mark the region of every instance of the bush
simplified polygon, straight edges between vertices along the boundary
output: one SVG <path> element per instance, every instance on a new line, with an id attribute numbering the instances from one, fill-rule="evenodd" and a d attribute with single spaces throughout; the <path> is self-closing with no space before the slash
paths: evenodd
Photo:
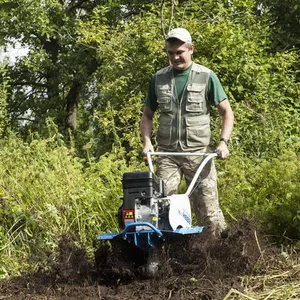
<path id="1" fill-rule="evenodd" d="M 0 275 L 5 276 L 39 266 L 46 260 L 47 253 L 52 253 L 56 248 L 60 237 L 64 234 L 72 235 L 84 245 L 89 252 L 97 235 L 105 231 L 114 231 L 118 229 L 116 217 L 116 211 L 121 202 L 122 188 L 121 184 L 122 174 L 129 169 L 126 164 L 126 160 L 121 158 L 118 151 L 103 155 L 98 162 L 91 160 L 87 166 L 74 155 L 73 149 L 67 149 L 57 133 L 46 139 L 34 139 L 29 143 L 25 143 L 14 135 L 0 142 L 0 171 L 2 175 L 0 179 L 0 243 L 2 267 Z"/>
<path id="2" fill-rule="evenodd" d="M 276 236 L 277 241 L 281 241 L 286 237 L 293 239 L 300 239 L 300 162 L 299 157 L 294 151 L 286 150 L 279 156 L 270 160 L 262 159 L 251 159 L 234 154 L 226 164 L 220 163 L 219 169 L 224 169 L 219 172 L 219 191 L 221 204 L 228 219 L 237 219 L 244 215 L 254 216 L 264 227 L 269 234 Z"/>

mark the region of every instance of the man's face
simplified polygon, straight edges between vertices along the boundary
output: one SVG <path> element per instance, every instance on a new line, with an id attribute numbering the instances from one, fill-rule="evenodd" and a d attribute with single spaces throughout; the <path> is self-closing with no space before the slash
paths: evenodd
<path id="1" fill-rule="evenodd" d="M 167 42 L 166 44 L 167 52 L 169 59 L 170 62 L 174 68 L 178 70 L 182 70 L 188 68 L 190 65 L 192 61 L 191 56 L 193 53 L 194 48 L 193 44 L 190 48 L 186 47 L 188 46 L 183 42 L 179 40 L 171 43 Z"/>

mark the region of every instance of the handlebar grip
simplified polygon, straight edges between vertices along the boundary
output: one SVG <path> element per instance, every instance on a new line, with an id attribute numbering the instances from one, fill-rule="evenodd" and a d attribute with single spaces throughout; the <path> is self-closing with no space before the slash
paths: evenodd
<path id="1" fill-rule="evenodd" d="M 218 149 L 217 148 L 214 152 L 216 153 L 218 158 L 221 156 L 221 151 Z"/>
<path id="2" fill-rule="evenodd" d="M 143 159 L 145 163 L 146 166 L 148 166 L 148 161 L 147 156 L 144 156 Z"/>

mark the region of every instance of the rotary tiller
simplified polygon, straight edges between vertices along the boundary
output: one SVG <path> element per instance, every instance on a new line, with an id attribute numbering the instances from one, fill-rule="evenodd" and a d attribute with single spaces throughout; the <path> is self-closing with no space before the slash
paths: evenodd
<path id="1" fill-rule="evenodd" d="M 97 238 L 98 241 L 108 240 L 112 242 L 122 240 L 132 245 L 143 255 L 144 259 L 136 265 L 145 277 L 154 277 L 157 273 L 159 266 L 157 256 L 155 254 L 162 244 L 172 238 L 173 240 L 180 236 L 189 235 L 195 235 L 200 233 L 204 230 L 202 226 L 192 226 L 192 217 L 189 196 L 193 190 L 199 176 L 204 167 L 208 161 L 217 156 L 217 153 L 182 152 L 147 152 L 147 162 L 149 167 L 149 171 L 128 172 L 123 174 L 123 203 L 118 212 L 118 218 L 122 231 L 114 233 L 106 233 L 100 234 Z M 152 160 L 152 155 L 163 156 L 204 156 L 204 157 L 185 193 L 181 194 L 166 195 L 165 190 L 165 182 L 155 175 Z M 134 253 L 134 259 L 136 258 Z"/>

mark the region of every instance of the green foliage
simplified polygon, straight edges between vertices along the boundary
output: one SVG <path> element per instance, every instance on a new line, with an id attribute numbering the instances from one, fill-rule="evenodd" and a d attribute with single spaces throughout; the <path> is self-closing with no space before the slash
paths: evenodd
<path id="1" fill-rule="evenodd" d="M 84 244 L 89 252 L 97 235 L 104 231 L 116 231 L 118 228 L 116 216 L 116 212 L 121 203 L 122 189 L 121 182 L 123 173 L 129 169 L 121 151 L 114 151 L 104 156 L 97 162 L 90 161 L 89 166 L 84 168 L 83 162 L 75 156 L 73 151 L 65 146 L 60 136 L 49 121 L 49 138 L 45 139 L 34 138 L 30 143 L 26 143 L 12 134 L 7 139 L 0 141 L 1 146 L 0 157 L 0 171 L 2 175 L 0 181 L 0 216 L 0 256 L 2 263 L 2 275 L 5 276 L 43 265 L 47 260 L 47 253 L 54 251 L 62 234 L 67 233 L 74 236 Z"/>
<path id="2" fill-rule="evenodd" d="M 29 50 L 29 54 L 19 60 L 13 65 L 9 67 L 10 83 L 9 96 L 7 100 L 10 126 L 13 130 L 21 132 L 24 137 L 28 136 L 30 131 L 35 131 L 42 135 L 46 134 L 45 117 L 52 117 L 59 128 L 60 132 L 66 134 L 65 127 L 75 130 L 77 123 L 77 110 L 81 97 L 81 93 L 85 93 L 92 75 L 100 63 L 94 48 L 82 46 L 77 40 L 76 24 L 79 19 L 87 17 L 96 4 L 86 5 L 82 3 L 76 3 L 56 0 L 46 1 L 34 0 L 36 1 L 21 1 L 16 4 L 7 1 L 0 13 L 2 22 L 2 26 L 0 30 L 0 35 L 9 45 L 18 42 Z M 82 107 L 86 107 L 87 103 L 83 102 Z"/>
<path id="3" fill-rule="evenodd" d="M 299 33 L 300 27 L 300 6 L 297 0 L 261 0 L 257 1 L 258 11 L 260 14 L 264 14 L 267 10 L 269 13 L 269 18 L 271 22 L 273 30 L 272 38 L 273 46 L 274 50 L 282 49 L 284 50 L 288 49 L 292 49 L 296 46 L 298 49 L 300 45 Z"/>
<path id="4" fill-rule="evenodd" d="M 249 157 L 243 157 L 236 154 L 225 164 L 219 165 L 219 182 L 220 200 L 229 220 L 237 219 L 245 215 L 250 216 L 254 216 L 263 226 L 268 233 L 276 238 L 277 242 L 284 241 L 285 237 L 292 239 L 300 239 L 300 193 L 300 164 L 299 155 L 292 151 L 285 151 L 279 156 L 269 160 L 250 159 Z"/>
<path id="5" fill-rule="evenodd" d="M 123 24 L 119 24 L 111 34 L 110 39 L 103 42 L 100 26 L 96 26 L 98 21 L 93 18 L 88 22 L 80 22 L 81 42 L 90 45 L 99 45 L 98 53 L 103 57 L 102 65 L 96 75 L 98 79 L 98 87 L 101 92 L 96 100 L 97 104 L 94 111 L 93 118 L 93 122 L 94 134 L 97 138 L 93 140 L 91 151 L 96 156 L 108 150 L 111 145 L 122 146 L 129 152 L 128 160 L 135 160 L 140 159 L 142 149 L 139 130 L 139 125 L 144 98 L 147 91 L 149 81 L 151 76 L 166 58 L 165 54 L 161 51 L 164 45 L 163 38 L 157 30 L 160 22 L 155 13 L 151 11 L 142 17 L 134 15 L 133 20 L 129 20 Z M 98 18 L 98 13 L 93 17 Z M 152 42 L 157 39 L 157 43 Z"/>

